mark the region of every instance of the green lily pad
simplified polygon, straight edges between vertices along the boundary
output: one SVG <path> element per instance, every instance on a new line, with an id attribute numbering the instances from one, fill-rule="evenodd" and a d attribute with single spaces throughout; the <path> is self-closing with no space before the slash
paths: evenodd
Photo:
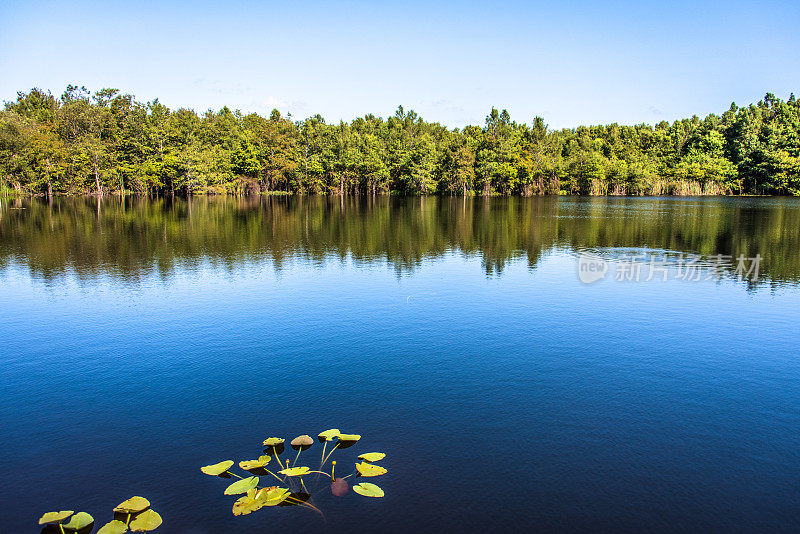
<path id="1" fill-rule="evenodd" d="M 52 523 L 60 523 L 64 520 L 72 515 L 75 511 L 59 511 L 57 512 L 48 512 L 44 514 L 39 520 L 38 524 L 42 525 Z"/>
<path id="2" fill-rule="evenodd" d="M 329 429 L 318 434 L 318 440 L 321 442 L 327 441 L 331 441 L 338 436 L 340 432 L 339 429 Z"/>
<path id="3" fill-rule="evenodd" d="M 134 532 L 145 532 L 154 530 L 160 526 L 163 522 L 161 517 L 158 513 L 151 509 L 148 509 L 136 516 L 129 524 L 130 530 Z"/>
<path id="4" fill-rule="evenodd" d="M 310 472 L 310 468 L 305 466 L 299 466 L 301 467 L 296 467 L 284 469 L 278 472 L 287 476 L 304 476 Z"/>
<path id="5" fill-rule="evenodd" d="M 247 460 L 239 462 L 239 467 L 245 470 L 249 470 L 254 469 L 265 467 L 271 460 L 271 456 L 267 455 L 261 455 L 258 460 Z"/>
<path id="6" fill-rule="evenodd" d="M 238 516 L 243 515 L 247 515 L 260 509 L 265 506 L 275 506 L 279 504 L 289 497 L 290 492 L 287 488 L 272 487 L 257 490 L 255 489 L 250 489 L 245 496 L 239 498 L 234 504 L 232 510 L 234 515 Z"/>
<path id="7" fill-rule="evenodd" d="M 361 438 L 361 436 L 356 434 L 339 434 L 338 439 L 336 446 L 339 449 L 343 449 L 348 448 L 356 444 Z"/>
<path id="8" fill-rule="evenodd" d="M 281 438 L 273 437 L 271 437 L 264 440 L 263 443 L 264 446 L 275 447 L 285 442 L 285 439 Z"/>
<path id="9" fill-rule="evenodd" d="M 97 534 L 122 534 L 128 531 L 128 527 L 125 522 L 118 520 L 113 520 L 100 528 Z"/>
<path id="10" fill-rule="evenodd" d="M 360 483 L 360 484 L 353 486 L 353 491 L 363 496 L 369 497 L 373 497 L 377 498 L 384 497 L 385 493 L 381 488 L 374 484 L 370 483 Z"/>
<path id="11" fill-rule="evenodd" d="M 372 463 L 381 460 L 386 457 L 385 453 L 375 452 L 365 453 L 358 456 L 358 458 L 367 462 Z"/>
<path id="12" fill-rule="evenodd" d="M 133 496 L 120 504 L 112 511 L 119 513 L 134 514 L 143 511 L 150 507 L 150 502 L 145 498 L 137 496 Z"/>
<path id="13" fill-rule="evenodd" d="M 251 476 L 235 482 L 230 485 L 225 489 L 224 494 L 229 495 L 241 494 L 245 493 L 249 490 L 256 487 L 259 481 L 259 477 L 255 476 Z"/>
<path id="14" fill-rule="evenodd" d="M 94 522 L 94 518 L 89 514 L 85 512 L 78 512 L 77 514 L 73 515 L 68 523 L 63 525 L 64 529 L 76 530 L 80 530 L 88 526 Z"/>
<path id="15" fill-rule="evenodd" d="M 367 462 L 363 462 L 359 464 L 356 464 L 356 468 L 360 475 L 366 477 L 370 477 L 379 476 L 384 474 L 388 471 L 379 465 L 371 464 Z"/>
<path id="16" fill-rule="evenodd" d="M 225 461 L 215 464 L 201 467 L 201 471 L 206 474 L 214 476 L 220 475 L 228 470 L 234 463 L 234 462 L 230 460 Z"/>
<path id="17" fill-rule="evenodd" d="M 249 489 L 246 494 L 235 501 L 233 505 L 232 511 L 235 516 L 247 515 L 258 510 L 264 506 L 263 500 L 256 499 L 257 489 Z"/>
<path id="18" fill-rule="evenodd" d="M 260 489 L 256 497 L 264 500 L 264 506 L 276 506 L 288 498 L 291 494 L 290 489 L 276 487 Z"/>

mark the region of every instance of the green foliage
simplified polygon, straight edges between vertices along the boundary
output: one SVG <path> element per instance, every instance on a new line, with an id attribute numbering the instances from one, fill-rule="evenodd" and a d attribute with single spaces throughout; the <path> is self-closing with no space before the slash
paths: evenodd
<path id="1" fill-rule="evenodd" d="M 382 460 L 386 455 L 383 453 L 375 452 L 370 453 L 365 453 L 358 456 L 358 459 L 371 463 Z"/>
<path id="2" fill-rule="evenodd" d="M 242 479 L 231 484 L 225 489 L 224 494 L 229 495 L 233 495 L 245 493 L 251 489 L 255 488 L 259 482 L 259 477 L 251 476 L 246 478 Z"/>
<path id="3" fill-rule="evenodd" d="M 211 465 L 201 467 L 201 471 L 206 474 L 213 476 L 217 476 L 222 474 L 226 472 L 235 463 L 231 460 L 227 460 Z"/>
<path id="4" fill-rule="evenodd" d="M 354 486 L 353 491 L 359 494 L 364 496 L 369 497 L 379 498 L 385 495 L 383 490 L 378 486 L 374 484 L 365 482 Z"/>
<path id="5" fill-rule="evenodd" d="M 42 515 L 38 522 L 40 525 L 47 524 L 56 523 L 60 523 L 74 514 L 74 511 L 60 511 L 56 512 L 48 512 Z"/>
<path id="6" fill-rule="evenodd" d="M 98 530 L 98 534 L 122 534 L 129 531 L 136 532 L 145 532 L 154 530 L 162 524 L 162 519 L 160 515 L 150 508 L 150 501 L 143 497 L 135 496 L 122 502 L 113 509 L 114 519 L 104 525 Z M 39 524 L 58 524 L 60 532 L 89 532 L 93 529 L 94 519 L 89 513 L 81 512 L 63 511 L 61 512 L 48 512 L 39 519 Z M 63 522 L 69 517 L 68 523 Z"/>
<path id="7" fill-rule="evenodd" d="M 263 192 L 362 194 L 451 194 L 456 195 L 623 194 L 634 195 L 695 193 L 800 194 L 800 101 L 791 97 L 785 102 L 768 93 L 760 103 L 741 108 L 734 104 L 723 115 L 636 126 L 609 125 L 549 130 L 541 117 L 535 117 L 530 125 L 514 122 L 507 111 L 492 108 L 483 126 L 451 130 L 401 108 L 386 120 L 372 115 L 328 126 L 320 115 L 296 122 L 274 110 L 269 118 L 225 109 L 200 115 L 189 109 L 170 110 L 156 100 L 144 103 L 114 89 L 89 90 L 69 85 L 60 98 L 39 89 L 20 94 L 0 112 L 0 192 L 31 195 L 131 193 L 144 194 L 243 194 Z"/>
<path id="8" fill-rule="evenodd" d="M 340 433 L 339 429 L 329 429 L 318 434 L 318 440 L 322 445 L 319 469 L 313 470 L 307 466 L 296 466 L 301 454 L 314 445 L 314 440 L 308 435 L 304 434 L 292 440 L 293 448 L 297 451 L 292 461 L 289 457 L 283 460 L 279 456 L 285 452 L 284 445 L 285 439 L 277 437 L 266 438 L 262 443 L 266 448 L 259 460 L 248 460 L 239 462 L 239 466 L 246 470 L 260 470 L 260 475 L 271 477 L 279 482 L 280 486 L 259 487 L 262 479 L 258 476 L 243 477 L 228 470 L 234 462 L 227 461 L 200 468 L 202 472 L 225 478 L 234 477 L 238 479 L 223 490 L 226 495 L 244 494 L 234 502 L 232 509 L 234 516 L 247 515 L 268 506 L 296 506 L 305 507 L 322 514 L 312 501 L 314 494 L 327 489 L 327 484 L 319 487 L 322 475 L 331 481 L 329 492 L 336 497 L 346 496 L 348 489 L 347 478 L 354 476 L 361 477 L 373 477 L 385 474 L 388 470 L 373 463 L 385 458 L 385 454 L 380 452 L 364 453 L 357 457 L 363 461 L 356 464 L 353 472 L 344 477 L 336 477 L 336 461 L 332 460 L 330 473 L 322 469 L 335 452 L 353 445 L 361 439 L 361 435 Z M 369 497 L 383 497 L 385 492 L 373 484 L 364 483 L 353 489 L 356 493 Z M 272 460 L 282 468 L 275 473 L 266 467 Z M 328 443 L 333 443 L 333 447 L 328 451 Z"/>

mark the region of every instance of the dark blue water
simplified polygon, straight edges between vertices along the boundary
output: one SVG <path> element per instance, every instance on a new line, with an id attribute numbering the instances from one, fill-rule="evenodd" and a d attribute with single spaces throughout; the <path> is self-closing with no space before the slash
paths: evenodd
<path id="1" fill-rule="evenodd" d="M 331 532 L 353 529 L 368 532 L 798 532 L 800 528 L 800 298 L 798 249 L 800 202 L 789 199 L 627 199 L 397 200 L 337 205 L 338 200 L 284 200 L 273 203 L 214 200 L 163 204 L 88 201 L 4 203 L 0 225 L 1 451 L 7 476 L 0 490 L 0 510 L 5 532 L 37 532 L 36 519 L 50 509 L 86 510 L 101 523 L 111 519 L 111 508 L 130 495 L 145 495 L 164 517 L 160 532 Z M 340 453 L 338 471 L 361 452 L 384 451 L 389 473 L 376 480 L 386 498 L 334 497 L 324 490 L 312 498 L 326 518 L 297 507 L 268 508 L 241 518 L 230 514 L 234 498 L 221 495 L 228 482 L 201 474 L 198 467 L 225 459 L 256 459 L 264 437 L 315 434 L 330 427 L 364 435 L 360 443 Z M 616 263 L 626 252 L 764 254 L 763 278 L 751 284 L 728 273 L 719 280 L 581 283 L 577 275 L 577 257 L 587 250 Z M 320 444 L 305 454 L 319 464 Z"/>

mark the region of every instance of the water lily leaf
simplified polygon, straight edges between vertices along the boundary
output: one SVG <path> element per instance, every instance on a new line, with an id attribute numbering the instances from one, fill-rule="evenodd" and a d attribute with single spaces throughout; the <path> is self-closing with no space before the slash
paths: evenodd
<path id="1" fill-rule="evenodd" d="M 145 498 L 137 496 L 133 496 L 120 504 L 112 511 L 119 513 L 131 514 L 140 512 L 150 507 L 150 502 Z"/>
<path id="2" fill-rule="evenodd" d="M 225 495 L 230 495 L 241 494 L 245 493 L 249 490 L 256 487 L 259 481 L 259 477 L 255 476 L 251 476 L 237 481 L 233 483 L 226 488 L 224 492 Z"/>
<path id="3" fill-rule="evenodd" d="M 275 506 L 281 503 L 288 498 L 291 494 L 290 490 L 286 488 L 274 487 L 264 488 L 259 491 L 256 497 L 264 501 L 264 506 Z"/>
<path id="4" fill-rule="evenodd" d="M 234 502 L 232 509 L 234 516 L 247 515 L 258 510 L 264 506 L 263 501 L 256 499 L 257 489 L 250 489 L 245 496 L 241 497 Z"/>
<path id="5" fill-rule="evenodd" d="M 349 486 L 346 480 L 342 478 L 337 478 L 331 485 L 331 491 L 333 495 L 338 496 L 343 496 L 349 491 Z"/>
<path id="6" fill-rule="evenodd" d="M 239 465 L 242 469 L 247 470 L 255 469 L 264 467 L 271 461 L 271 456 L 267 455 L 261 455 L 258 460 L 250 460 L 240 461 Z"/>
<path id="7" fill-rule="evenodd" d="M 360 475 L 366 477 L 370 477 L 379 476 L 384 474 L 388 471 L 379 465 L 371 464 L 367 462 L 363 462 L 359 464 L 356 464 L 356 468 Z"/>
<path id="8" fill-rule="evenodd" d="M 299 467 L 295 467 L 282 470 L 278 472 L 287 476 L 303 476 L 309 473 L 310 468 L 305 466 L 301 466 Z"/>
<path id="9" fill-rule="evenodd" d="M 271 437 L 264 440 L 263 443 L 264 446 L 275 447 L 285 442 L 285 439 L 281 438 L 273 437 Z"/>
<path id="10" fill-rule="evenodd" d="M 381 460 L 386 457 L 385 453 L 375 452 L 365 453 L 358 456 L 358 458 L 367 462 L 372 463 Z"/>
<path id="11" fill-rule="evenodd" d="M 302 435 L 293 439 L 290 443 L 293 449 L 297 450 L 300 449 L 305 450 L 313 445 L 313 438 L 307 435 Z"/>
<path id="12" fill-rule="evenodd" d="M 94 518 L 89 514 L 85 512 L 78 512 L 77 514 L 73 515 L 68 523 L 63 525 L 64 528 L 72 530 L 80 530 L 90 525 L 94 522 Z"/>
<path id="13" fill-rule="evenodd" d="M 128 531 L 128 527 L 125 522 L 118 520 L 113 520 L 100 528 L 97 534 L 122 534 Z"/>
<path id="14" fill-rule="evenodd" d="M 338 436 L 340 432 L 339 429 L 329 429 L 318 434 L 318 440 L 321 442 L 327 441 L 331 441 Z"/>
<path id="15" fill-rule="evenodd" d="M 338 436 L 337 449 L 344 449 L 349 447 L 353 445 L 361 439 L 361 435 L 353 434 L 339 434 Z"/>
<path id="16" fill-rule="evenodd" d="M 42 525 L 50 523 L 59 523 L 72 515 L 75 511 L 60 511 L 56 512 L 48 512 L 44 514 L 39 520 L 38 524 Z"/>
<path id="17" fill-rule="evenodd" d="M 368 497 L 373 497 L 377 498 L 384 497 L 385 493 L 381 488 L 374 484 L 370 483 L 361 483 L 354 486 L 353 491 L 361 495 Z"/>
<path id="18" fill-rule="evenodd" d="M 201 471 L 206 474 L 214 476 L 217 476 L 227 471 L 234 463 L 232 460 L 227 460 L 216 464 L 201 467 Z"/>
<path id="19" fill-rule="evenodd" d="M 260 509 L 265 506 L 276 506 L 288 498 L 290 494 L 290 490 L 273 486 L 274 487 L 264 488 L 259 490 L 253 489 L 248 490 L 247 494 L 236 501 L 233 506 L 233 514 L 237 516 L 243 515 L 247 515 Z"/>
<path id="20" fill-rule="evenodd" d="M 158 513 L 151 509 L 148 509 L 136 516 L 129 524 L 130 530 L 136 532 L 145 532 L 154 530 L 160 526 L 163 522 L 161 517 Z"/>

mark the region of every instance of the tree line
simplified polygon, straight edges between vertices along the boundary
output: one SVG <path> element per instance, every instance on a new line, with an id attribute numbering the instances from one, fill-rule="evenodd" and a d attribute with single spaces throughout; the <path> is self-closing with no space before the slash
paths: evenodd
<path id="1" fill-rule="evenodd" d="M 362 195 L 394 193 L 412 195 L 516 195 L 575 194 L 602 195 L 656 195 L 751 194 L 800 195 L 800 103 L 792 93 L 785 102 L 769 92 L 760 102 L 740 108 L 734 103 L 724 113 L 655 124 L 584 126 L 554 130 L 539 116 L 529 124 L 514 122 L 507 111 L 493 108 L 482 125 L 451 129 L 425 120 L 401 106 L 388 120 L 372 115 L 328 125 L 320 114 L 298 122 L 274 109 L 269 117 L 224 108 L 199 115 L 190 109 L 171 110 L 157 100 L 144 103 L 113 88 L 93 92 L 70 84 L 59 98 L 42 89 L 21 92 L 0 111 L 0 187 L 5 192 L 28 195 L 131 193 L 156 196 L 171 195 L 276 193 Z"/>

